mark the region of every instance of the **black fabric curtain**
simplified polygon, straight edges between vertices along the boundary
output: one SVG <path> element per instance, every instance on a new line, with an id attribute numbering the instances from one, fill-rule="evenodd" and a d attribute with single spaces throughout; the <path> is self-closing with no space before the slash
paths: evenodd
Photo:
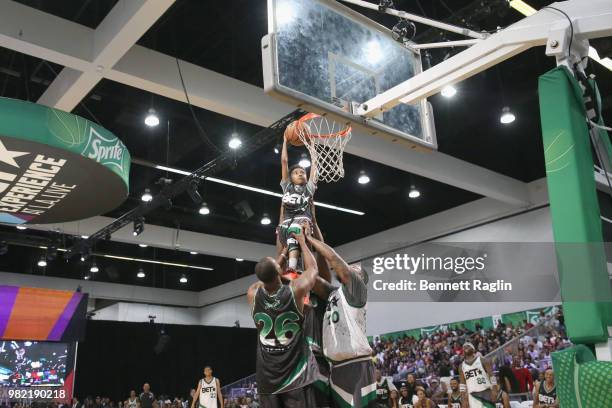
<path id="1" fill-rule="evenodd" d="M 88 320 L 85 341 L 79 343 L 77 357 L 75 394 L 81 401 L 87 396 L 109 396 L 113 401 L 125 400 L 132 389 L 141 392 L 143 383 L 148 382 L 151 386 L 151 391 L 157 396 L 163 394 L 172 397 L 188 397 L 189 391 L 203 375 L 203 369 L 206 364 L 212 366 L 216 377 L 222 382 L 222 386 L 254 373 L 255 365 L 256 329 L 198 326 L 171 325 Z M 167 337 L 160 334 L 162 329 Z"/>

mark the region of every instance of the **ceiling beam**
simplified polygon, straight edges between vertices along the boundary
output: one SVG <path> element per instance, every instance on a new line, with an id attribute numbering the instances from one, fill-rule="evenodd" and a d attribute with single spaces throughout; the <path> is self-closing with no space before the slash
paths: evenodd
<path id="1" fill-rule="evenodd" d="M 355 131 L 346 152 L 374 161 L 435 180 L 519 207 L 529 205 L 529 194 L 525 183 L 436 151 L 430 152 L 417 151 L 404 144 L 374 137 L 363 132 Z M 94 72 L 97 66 L 93 61 L 96 49 L 93 45 L 94 31 L 69 21 L 58 18 L 8 0 L 0 0 L 0 46 L 48 60 L 79 71 Z M 267 126 L 292 111 L 293 107 L 266 96 L 260 88 L 186 62 L 180 62 L 191 101 L 195 106 L 262 126 Z M 176 67 L 176 61 L 173 57 L 135 45 L 112 68 L 106 67 L 99 73 L 105 78 L 170 98 L 186 102 Z"/>
<path id="2" fill-rule="evenodd" d="M 251 261 L 258 261 L 265 256 L 273 256 L 276 251 L 275 246 L 196 232 L 180 230 L 177 237 L 177 229 L 148 224 L 146 224 L 143 232 L 135 238 L 132 233 L 132 225 L 130 224 L 112 234 L 112 240 L 130 244 L 146 244 L 153 247 L 189 252 L 193 251 L 203 254 L 229 258 L 240 258 Z M 114 221 L 113 218 L 98 216 L 79 221 L 57 224 L 35 225 L 28 225 L 28 228 L 43 231 L 59 231 L 65 234 L 77 236 L 84 235 L 88 236 Z"/>
<path id="3" fill-rule="evenodd" d="M 72 111 L 103 78 L 103 71 L 114 66 L 115 64 L 169 8 L 176 0 L 120 0 L 113 8 L 92 34 L 92 60 L 86 71 L 82 71 L 66 66 L 39 99 L 38 103 L 66 111 Z"/>

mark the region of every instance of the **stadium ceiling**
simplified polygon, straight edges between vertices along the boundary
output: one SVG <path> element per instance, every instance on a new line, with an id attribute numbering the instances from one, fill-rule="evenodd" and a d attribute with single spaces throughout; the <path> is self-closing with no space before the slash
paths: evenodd
<path id="1" fill-rule="evenodd" d="M 261 87 L 261 67 L 259 41 L 266 29 L 266 1 L 259 0 L 247 9 L 234 2 L 194 2 L 183 0 L 117 0 L 49 2 L 34 0 L 0 0 L 0 96 L 19 97 L 69 111 L 100 122 L 125 142 L 134 157 L 153 164 L 153 168 L 133 164 L 128 201 L 114 212 L 76 223 L 35 227 L 34 234 L 59 230 L 72 235 L 87 235 L 135 206 L 145 188 L 155 188 L 155 180 L 174 174 L 160 169 L 162 164 L 177 170 L 194 169 L 212 156 L 206 151 L 189 115 L 175 60 L 179 58 L 189 97 L 196 113 L 218 145 L 225 143 L 230 128 L 244 136 L 253 134 L 295 109 L 265 95 Z M 532 182 L 544 176 L 535 84 L 538 74 L 554 66 L 554 60 L 544 58 L 542 49 L 515 59 L 459 84 L 459 93 L 453 102 L 437 95 L 432 98 L 440 144 L 438 152 L 419 152 L 402 145 L 356 132 L 347 149 L 347 180 L 319 189 L 317 199 L 340 207 L 363 211 L 364 217 L 323 208 L 318 213 L 328 242 L 348 249 L 355 238 L 358 245 L 366 248 L 371 240 L 379 242 L 384 231 L 396 227 L 408 235 L 413 222 L 486 197 L 488 220 L 542 204 L 540 199 L 534 201 Z M 252 161 L 241 160 L 236 168 L 219 176 L 226 184 L 208 183 L 203 194 L 214 212 L 204 221 L 188 198 L 175 201 L 171 211 L 160 211 L 149 217 L 143 236 L 132 237 L 129 226 L 112 236 L 113 241 L 102 244 L 102 249 L 134 256 L 135 250 L 149 257 L 165 257 L 188 263 L 190 251 L 211 256 L 198 262 L 231 272 L 217 278 L 220 283 L 250 274 L 249 263 L 234 265 L 234 256 L 252 261 L 270 252 L 274 229 L 261 227 L 258 217 L 264 212 L 274 215 L 279 205 L 276 197 L 231 187 L 231 183 L 278 192 L 278 157 L 271 151 L 255 155 Z M 438 0 L 410 6 L 412 12 L 451 21 L 477 15 L 483 20 L 460 23 L 487 30 L 517 22 L 522 16 L 505 6 L 505 0 L 493 1 L 490 11 L 471 12 L 475 6 L 471 0 L 453 1 L 453 10 Z M 168 119 L 170 129 L 143 130 L 142 116 L 152 105 Z M 514 128 L 500 128 L 498 118 L 502 104 L 512 104 L 519 116 Z M 423 193 L 420 201 L 408 201 L 407 188 L 415 183 Z M 368 186 L 358 186 L 355 177 L 364 168 L 373 180 Z M 470 218 L 457 219 L 452 228 L 478 223 L 479 213 Z M 435 29 L 422 32 L 423 41 L 444 40 Z M 432 59 L 440 61 L 460 49 L 432 51 Z M 374 12 L 364 14 L 388 26 L 395 22 Z M 246 218 L 236 215 L 236 208 L 245 208 L 245 203 L 256 215 Z M 346 225 L 356 225 L 354 235 L 345 235 Z M 551 1 L 536 0 L 533 5 L 540 8 Z M 171 151 L 165 151 L 167 133 L 171 138 Z M 602 83 L 602 95 L 608 95 L 611 89 Z M 139 249 L 138 244 L 148 244 L 151 248 Z M 32 252 L 33 259 L 41 254 Z"/>

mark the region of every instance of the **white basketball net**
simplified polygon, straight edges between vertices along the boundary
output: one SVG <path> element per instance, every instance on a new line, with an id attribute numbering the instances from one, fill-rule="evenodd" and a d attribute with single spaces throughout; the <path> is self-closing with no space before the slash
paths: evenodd
<path id="1" fill-rule="evenodd" d="M 300 139 L 309 151 L 312 161 L 311 165 L 317 166 L 317 179 L 328 183 L 335 182 L 344 177 L 343 156 L 344 150 L 351 137 L 351 127 L 336 122 L 315 114 L 309 113 L 298 120 L 308 126 L 297 126 L 296 131 Z"/>

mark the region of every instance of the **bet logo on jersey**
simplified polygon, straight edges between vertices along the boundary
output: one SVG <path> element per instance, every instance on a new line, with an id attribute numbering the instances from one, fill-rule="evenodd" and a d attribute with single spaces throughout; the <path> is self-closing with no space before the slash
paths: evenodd
<path id="1" fill-rule="evenodd" d="M 483 374 L 482 370 L 478 368 L 474 368 L 466 371 L 464 371 L 465 378 L 468 379 L 474 377 L 476 377 Z"/>

